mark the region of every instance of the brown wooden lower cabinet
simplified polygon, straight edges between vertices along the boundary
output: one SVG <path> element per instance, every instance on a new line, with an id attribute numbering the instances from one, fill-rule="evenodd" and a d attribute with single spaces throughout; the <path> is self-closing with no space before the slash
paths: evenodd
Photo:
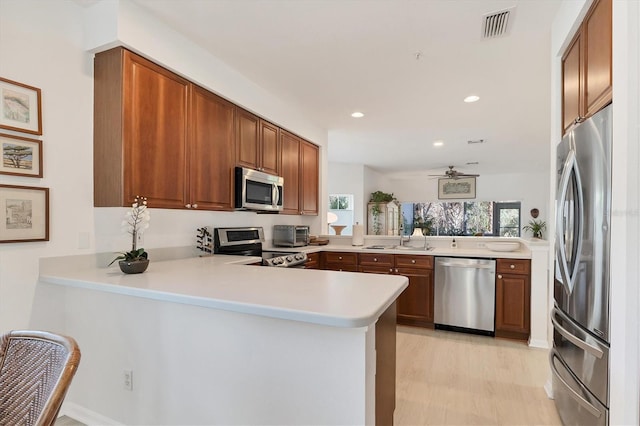
<path id="1" fill-rule="evenodd" d="M 397 298 L 397 322 L 401 324 L 433 327 L 434 321 L 434 289 L 433 270 L 401 268 L 397 268 L 395 274 L 406 276 L 409 280 L 408 286 L 401 295 Z"/>
<path id="2" fill-rule="evenodd" d="M 393 425 L 393 416 L 395 408 L 396 386 L 396 303 L 393 303 L 381 316 L 376 323 L 375 334 L 376 362 L 376 374 L 375 385 L 376 391 L 375 414 L 376 412 L 375 424 L 382 426 Z"/>
<path id="3" fill-rule="evenodd" d="M 505 337 L 525 340 L 529 338 L 530 330 L 530 261 L 525 259 L 498 259 L 496 266 L 496 303 L 495 336 L 500 337 Z"/>
<path id="4" fill-rule="evenodd" d="M 329 270 L 340 271 L 358 272 L 358 261 L 356 253 L 348 252 L 322 252 L 322 259 L 323 269 Z"/>
<path id="5" fill-rule="evenodd" d="M 307 256 L 308 258 L 306 263 L 305 264 L 305 269 L 321 269 L 320 254 L 319 252 L 314 252 L 316 253 L 308 253 Z"/>

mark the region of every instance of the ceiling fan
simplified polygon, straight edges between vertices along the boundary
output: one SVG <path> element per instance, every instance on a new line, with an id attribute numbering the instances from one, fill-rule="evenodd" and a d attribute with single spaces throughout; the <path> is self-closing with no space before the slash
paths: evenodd
<path id="1" fill-rule="evenodd" d="M 453 165 L 450 165 L 448 170 L 445 171 L 444 174 L 440 175 L 428 175 L 432 177 L 437 177 L 454 179 L 458 179 L 464 177 L 477 177 L 480 175 L 478 174 L 471 174 L 460 172 L 456 170 L 455 170 Z"/>

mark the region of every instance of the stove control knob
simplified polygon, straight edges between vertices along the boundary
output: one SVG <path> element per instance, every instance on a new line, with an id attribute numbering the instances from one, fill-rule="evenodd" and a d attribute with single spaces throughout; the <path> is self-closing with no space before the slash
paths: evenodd
<path id="1" fill-rule="evenodd" d="M 289 262 L 293 261 L 293 257 L 292 256 L 288 256 L 287 255 L 286 260 Z"/>
<path id="2" fill-rule="evenodd" d="M 295 257 L 296 260 L 300 260 L 304 259 L 304 254 L 296 254 Z"/>

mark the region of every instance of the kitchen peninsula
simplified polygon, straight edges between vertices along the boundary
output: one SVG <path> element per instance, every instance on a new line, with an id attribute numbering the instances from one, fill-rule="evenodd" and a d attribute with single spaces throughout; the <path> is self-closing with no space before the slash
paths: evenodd
<path id="1" fill-rule="evenodd" d="M 377 276 L 297 269 L 266 268 L 247 265 L 259 259 L 250 257 L 220 256 L 153 261 L 145 274 L 123 275 L 117 267 L 105 268 L 97 255 L 42 258 L 30 325 L 72 335 L 80 344 L 84 358 L 65 404 L 87 410 L 123 424 L 381 424 L 389 421 L 395 402 L 395 300 L 408 284 L 405 276 Z M 123 384 L 123 371 L 132 371 L 133 383 Z"/>

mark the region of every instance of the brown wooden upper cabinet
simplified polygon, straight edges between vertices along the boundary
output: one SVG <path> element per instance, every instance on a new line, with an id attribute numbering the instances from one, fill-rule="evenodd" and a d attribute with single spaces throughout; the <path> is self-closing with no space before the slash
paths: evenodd
<path id="1" fill-rule="evenodd" d="M 269 174 L 280 175 L 280 156 L 279 137 L 280 129 L 276 126 L 238 107 L 236 119 L 236 148 L 237 164 L 243 166 L 262 171 Z"/>
<path id="2" fill-rule="evenodd" d="M 315 145 L 303 140 L 297 136 L 281 129 L 281 175 L 284 179 L 284 197 L 282 214 L 318 215 L 319 162 L 319 148 Z"/>
<path id="3" fill-rule="evenodd" d="M 574 124 L 591 116 L 609 103 L 612 99 L 612 0 L 596 0 L 591 7 L 574 38 L 565 52 L 562 59 L 563 107 L 563 134 Z"/>
<path id="4" fill-rule="evenodd" d="M 232 206 L 232 170 L 234 162 L 234 105 L 163 68 L 123 48 L 119 47 L 96 54 L 94 72 L 94 206 L 129 206 L 136 195 L 147 196 L 150 207 L 161 208 L 200 208 L 216 210 L 230 210 Z"/>

